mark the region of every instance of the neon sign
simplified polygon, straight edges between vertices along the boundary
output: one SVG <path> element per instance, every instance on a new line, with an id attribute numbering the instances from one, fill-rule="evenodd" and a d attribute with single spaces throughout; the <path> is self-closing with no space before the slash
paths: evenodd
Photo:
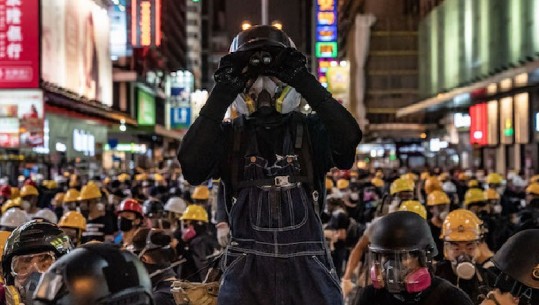
<path id="1" fill-rule="evenodd" d="M 338 54 L 338 46 L 337 42 L 338 38 L 337 25 L 337 0 L 316 0 L 316 25 L 315 54 L 318 59 L 318 78 L 322 85 L 327 86 L 327 79 L 326 74 L 331 60 L 327 60 L 336 58 Z"/>
<path id="2" fill-rule="evenodd" d="M 131 44 L 136 47 L 146 47 L 154 45 L 159 46 L 161 41 L 161 0 L 132 0 L 131 8 L 132 7 L 131 15 L 132 20 L 131 37 Z"/>

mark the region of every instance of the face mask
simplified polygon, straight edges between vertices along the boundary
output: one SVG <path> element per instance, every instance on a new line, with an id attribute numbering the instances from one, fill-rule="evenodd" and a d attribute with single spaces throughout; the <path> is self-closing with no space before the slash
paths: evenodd
<path id="1" fill-rule="evenodd" d="M 21 299 L 24 305 L 29 305 L 33 304 L 33 296 L 38 284 L 41 277 L 42 273 L 36 272 L 32 272 L 22 284 L 24 286 L 19 289 L 20 293 Z"/>
<path id="2" fill-rule="evenodd" d="M 354 201 L 358 201 L 359 199 L 359 194 L 355 192 L 352 192 L 350 195 L 350 200 Z"/>
<path id="3" fill-rule="evenodd" d="M 192 239 L 197 235 L 196 231 L 194 227 L 190 225 L 183 231 L 182 236 L 182 240 L 184 240 L 186 242 Z"/>
<path id="4" fill-rule="evenodd" d="M 373 287 L 379 289 L 386 286 L 389 293 L 400 293 L 404 290 L 409 293 L 414 293 L 421 292 L 431 286 L 431 277 L 427 267 L 420 268 L 406 276 L 404 280 L 404 287 L 402 287 L 400 271 L 395 268 L 387 268 L 386 275 L 386 280 L 385 282 L 381 272 L 374 265 L 371 269 L 370 274 L 373 285 Z"/>
<path id="5" fill-rule="evenodd" d="M 406 291 L 409 293 L 415 293 L 420 292 L 430 287 L 431 283 L 431 277 L 427 267 L 423 267 L 407 275 L 405 279 Z"/>
<path id="6" fill-rule="evenodd" d="M 26 201 L 23 201 L 21 205 L 24 210 L 26 210 L 30 209 L 31 205 L 31 203 L 30 202 L 25 200 Z"/>
<path id="7" fill-rule="evenodd" d="M 453 264 L 456 264 L 455 269 L 455 274 L 460 278 L 467 280 L 469 280 L 473 278 L 475 274 L 475 266 L 472 260 L 469 256 L 465 255 L 462 255 L 458 257 L 456 262 L 453 262 Z"/>
<path id="8" fill-rule="evenodd" d="M 391 213 L 397 211 L 401 202 L 401 200 L 399 199 L 394 199 L 389 206 L 389 210 L 388 208 L 389 213 Z"/>
<path id="9" fill-rule="evenodd" d="M 439 216 L 441 220 L 445 220 L 445 219 L 449 213 L 450 212 L 443 210 L 445 211 L 440 212 Z"/>
<path id="10" fill-rule="evenodd" d="M 497 204 L 495 206 L 494 204 L 493 210 L 495 214 L 501 214 L 502 210 L 503 209 L 501 205 Z"/>
<path id="11" fill-rule="evenodd" d="M 105 207 L 103 203 L 97 203 L 96 207 L 98 211 L 104 211 L 105 209 Z"/>
<path id="12" fill-rule="evenodd" d="M 119 230 L 123 232 L 127 232 L 131 230 L 133 227 L 133 221 L 124 217 L 119 217 L 118 220 L 118 226 Z"/>
<path id="13" fill-rule="evenodd" d="M 300 105 L 301 99 L 301 95 L 293 88 L 289 86 L 278 86 L 270 77 L 264 76 L 259 76 L 247 93 L 239 94 L 235 99 L 234 104 L 239 113 L 249 115 L 264 108 L 265 106 L 273 109 L 267 109 L 261 111 L 270 113 L 276 111 L 280 113 L 288 113 L 295 110 Z M 262 92 L 268 93 L 269 99 L 265 100 L 259 99 Z"/>

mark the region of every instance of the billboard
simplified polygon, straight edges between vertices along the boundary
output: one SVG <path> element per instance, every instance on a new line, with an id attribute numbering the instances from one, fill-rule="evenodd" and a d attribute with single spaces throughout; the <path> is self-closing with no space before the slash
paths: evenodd
<path id="1" fill-rule="evenodd" d="M 131 0 L 131 43 L 133 47 L 138 47 L 159 46 L 161 42 L 161 0 Z"/>
<path id="2" fill-rule="evenodd" d="M 39 24 L 35 21 L 39 19 L 39 0 L 20 0 L 16 1 L 4 0 L 0 0 L 0 89 L 13 88 L 37 88 L 39 85 Z"/>
<path id="3" fill-rule="evenodd" d="M 155 97 L 151 94 L 140 88 L 139 87 L 137 97 L 137 107 L 138 105 L 137 120 L 138 124 L 142 126 L 148 126 L 156 124 L 156 112 Z"/>
<path id="4" fill-rule="evenodd" d="M 111 56 L 112 60 L 116 60 L 121 57 L 131 56 L 132 52 L 128 41 L 127 28 L 127 15 L 125 7 L 126 5 L 126 0 L 119 0 L 117 5 L 109 6 L 108 13 L 110 21 L 110 36 Z"/>
<path id="5" fill-rule="evenodd" d="M 41 1 L 42 36 L 41 41 L 42 46 L 41 63 L 43 80 L 56 85 L 78 95 L 83 96 L 91 100 L 96 100 L 108 106 L 112 106 L 112 67 L 110 54 L 109 37 L 110 26 L 107 10 L 99 6 L 91 0 L 79 0 L 75 1 L 59 0 Z"/>
<path id="6" fill-rule="evenodd" d="M 0 147 L 9 148 L 25 148 L 43 145 L 44 139 L 44 114 L 43 95 L 41 90 L 10 90 L 8 91 L 0 91 L 0 127 Z"/>

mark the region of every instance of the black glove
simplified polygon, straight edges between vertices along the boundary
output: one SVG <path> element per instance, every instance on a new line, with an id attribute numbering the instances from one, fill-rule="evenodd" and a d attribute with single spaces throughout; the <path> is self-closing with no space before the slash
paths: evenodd
<path id="1" fill-rule="evenodd" d="M 264 74 L 275 77 L 287 84 L 297 89 L 301 88 L 301 83 L 304 77 L 309 74 L 306 64 L 307 64 L 306 57 L 299 51 L 294 48 L 273 48 L 270 52 L 274 57 L 271 62 L 265 70 Z"/>
<path id="2" fill-rule="evenodd" d="M 237 51 L 229 54 L 221 58 L 218 68 L 214 75 L 214 79 L 217 85 L 222 85 L 226 88 L 234 95 L 241 93 L 244 89 L 249 78 L 247 71 L 247 68 L 252 52 L 248 51 Z"/>

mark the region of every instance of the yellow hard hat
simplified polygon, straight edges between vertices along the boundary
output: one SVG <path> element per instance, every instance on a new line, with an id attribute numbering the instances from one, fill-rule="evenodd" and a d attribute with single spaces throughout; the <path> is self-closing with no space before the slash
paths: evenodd
<path id="1" fill-rule="evenodd" d="M 432 206 L 450 204 L 450 199 L 446 193 L 440 190 L 435 190 L 428 195 L 427 200 L 427 206 Z"/>
<path id="2" fill-rule="evenodd" d="M 325 183 L 326 190 L 327 189 L 332 189 L 334 187 L 334 183 L 333 180 L 329 179 L 331 178 L 326 178 Z"/>
<path id="3" fill-rule="evenodd" d="M 382 179 L 378 178 L 374 178 L 370 181 L 374 186 L 379 188 L 384 186 L 384 181 Z"/>
<path id="4" fill-rule="evenodd" d="M 78 201 L 80 196 L 80 192 L 73 188 L 69 189 L 65 194 L 63 202 L 66 203 L 74 202 Z"/>
<path id="5" fill-rule="evenodd" d="M 500 194 L 494 189 L 490 188 L 485 191 L 486 199 L 489 200 L 500 200 Z"/>
<path id="6" fill-rule="evenodd" d="M 61 192 L 60 192 L 55 195 L 53 201 L 54 199 L 55 205 L 60 205 L 58 206 L 62 205 L 63 201 L 64 201 L 65 193 Z"/>
<path id="7" fill-rule="evenodd" d="M 539 195 L 539 183 L 531 183 L 526 189 L 526 194 L 528 194 Z"/>
<path id="8" fill-rule="evenodd" d="M 11 232 L 9 231 L 0 231 L 0 258 L 3 254 L 3 253 L 5 246 L 6 242 L 8 238 L 11 234 Z"/>
<path id="9" fill-rule="evenodd" d="M 191 197 L 194 200 L 208 200 L 209 198 L 209 190 L 207 186 L 203 185 L 196 186 Z"/>
<path id="10" fill-rule="evenodd" d="M 148 180 L 148 175 L 146 173 L 143 173 L 135 175 L 135 181 L 141 181 Z"/>
<path id="11" fill-rule="evenodd" d="M 441 173 L 438 177 L 438 179 L 442 182 L 443 182 L 450 179 L 450 177 L 449 173 L 443 172 L 445 173 Z"/>
<path id="12" fill-rule="evenodd" d="M 396 195 L 394 194 L 402 192 L 407 191 L 412 191 L 413 193 L 415 185 L 413 180 L 403 178 L 399 178 L 392 182 L 392 183 L 390 187 L 390 194 L 392 195 Z"/>
<path id="13" fill-rule="evenodd" d="M 420 180 L 426 180 L 430 177 L 430 173 L 427 171 L 425 171 L 421 173 L 420 176 Z"/>
<path id="14" fill-rule="evenodd" d="M 539 181 L 539 175 L 535 175 L 531 177 L 529 181 L 529 183 L 530 185 L 534 183 L 538 183 Z"/>
<path id="15" fill-rule="evenodd" d="M 83 187 L 78 198 L 78 200 L 87 200 L 101 198 L 102 194 L 98 187 L 94 182 L 90 181 Z"/>
<path id="16" fill-rule="evenodd" d="M 345 179 L 339 179 L 337 182 L 337 188 L 341 190 L 344 189 L 348 188 L 349 186 L 349 181 Z"/>
<path id="17" fill-rule="evenodd" d="M 21 188 L 20 195 L 21 197 L 30 196 L 37 196 L 39 195 L 38 191 L 34 186 L 30 185 L 25 185 Z"/>
<path id="18" fill-rule="evenodd" d="M 201 206 L 196 204 L 191 204 L 193 205 L 189 205 L 183 214 L 180 219 L 183 220 L 193 220 L 197 221 L 208 222 L 208 215 L 205 209 Z"/>
<path id="19" fill-rule="evenodd" d="M 470 178 L 466 173 L 462 172 L 458 174 L 457 179 L 461 181 L 464 181 L 469 179 Z"/>
<path id="20" fill-rule="evenodd" d="M 11 187 L 11 195 L 10 199 L 14 199 L 20 197 L 20 192 L 19 188 L 15 187 Z"/>
<path id="21" fill-rule="evenodd" d="M 1 210 L 2 214 L 5 214 L 9 209 L 13 208 L 17 208 L 21 209 L 22 207 L 21 198 L 19 197 L 16 198 L 8 200 L 2 205 Z"/>
<path id="22" fill-rule="evenodd" d="M 419 215 L 426 220 L 427 214 L 425 207 L 418 201 L 416 200 L 409 200 L 401 203 L 399 210 L 402 211 L 408 211 L 413 212 Z"/>
<path id="23" fill-rule="evenodd" d="M 503 178 L 500 174 L 496 173 L 491 173 L 487 175 L 486 179 L 486 183 L 489 184 L 502 184 L 503 180 Z"/>
<path id="24" fill-rule="evenodd" d="M 424 188 L 425 192 L 427 195 L 437 190 L 442 190 L 442 186 L 439 179 L 437 177 L 433 176 L 430 176 L 425 182 Z"/>
<path id="25" fill-rule="evenodd" d="M 383 172 L 379 170 L 375 173 L 375 178 L 382 179 L 384 176 Z"/>
<path id="26" fill-rule="evenodd" d="M 122 182 L 122 183 L 126 181 L 131 180 L 131 179 L 130 175 L 126 173 L 123 173 L 117 176 L 118 181 Z"/>
<path id="27" fill-rule="evenodd" d="M 477 179 L 474 179 L 470 180 L 467 184 L 468 188 L 479 188 L 479 181 Z"/>
<path id="28" fill-rule="evenodd" d="M 357 171 L 353 170 L 351 170 L 349 175 L 351 176 L 349 177 L 353 177 L 357 178 L 359 175 L 359 173 Z"/>
<path id="29" fill-rule="evenodd" d="M 85 231 L 86 229 L 86 220 L 82 214 L 76 211 L 70 211 L 61 217 L 61 218 L 58 223 L 58 227 L 62 228 L 63 227 L 78 229 Z"/>
<path id="30" fill-rule="evenodd" d="M 107 177 L 104 178 L 102 182 L 103 185 L 107 185 L 111 182 L 111 178 L 107 176 Z"/>
<path id="31" fill-rule="evenodd" d="M 155 175 L 154 173 L 154 179 L 156 182 L 160 182 L 165 181 L 164 177 L 160 174 L 156 173 Z"/>
<path id="32" fill-rule="evenodd" d="M 400 178 L 407 179 L 414 181 L 414 182 L 418 180 L 418 176 L 415 174 L 411 172 L 404 174 L 400 176 Z"/>
<path id="33" fill-rule="evenodd" d="M 49 189 L 56 189 L 58 186 L 57 182 L 54 180 L 49 180 L 46 186 Z"/>
<path id="34" fill-rule="evenodd" d="M 465 194 L 464 202 L 464 206 L 467 206 L 471 204 L 479 202 L 486 201 L 486 196 L 484 191 L 478 188 L 470 188 Z"/>
<path id="35" fill-rule="evenodd" d="M 455 242 L 464 241 L 470 241 L 479 240 L 482 235 L 482 221 L 471 211 L 463 209 L 457 209 L 448 214 L 443 223 L 440 238 L 446 241 L 451 241 Z"/>

